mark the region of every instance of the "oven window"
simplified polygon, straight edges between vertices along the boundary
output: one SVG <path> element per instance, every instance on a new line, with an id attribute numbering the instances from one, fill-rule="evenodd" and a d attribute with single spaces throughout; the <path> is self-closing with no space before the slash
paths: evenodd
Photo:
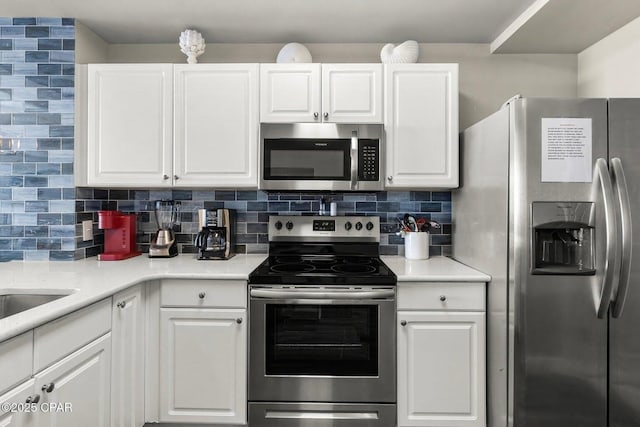
<path id="1" fill-rule="evenodd" d="M 265 139 L 264 178 L 274 180 L 293 179 L 316 180 L 350 180 L 350 147 L 349 140 L 306 141 L 283 139 L 273 140 Z"/>
<path id="2" fill-rule="evenodd" d="M 267 304 L 266 309 L 266 375 L 321 375 L 344 376 L 378 376 L 378 307 L 374 305 L 291 305 Z"/>

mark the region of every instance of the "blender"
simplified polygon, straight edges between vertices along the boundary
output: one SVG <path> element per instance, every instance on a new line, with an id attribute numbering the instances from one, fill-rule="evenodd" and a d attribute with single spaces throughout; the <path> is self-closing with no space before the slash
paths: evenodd
<path id="1" fill-rule="evenodd" d="M 172 200 L 159 200 L 155 202 L 155 214 L 158 230 L 154 235 L 150 244 L 149 253 L 149 258 L 157 257 L 166 258 L 178 255 L 178 250 L 175 233 L 180 224 L 179 216 L 180 212 L 181 204 Z"/>

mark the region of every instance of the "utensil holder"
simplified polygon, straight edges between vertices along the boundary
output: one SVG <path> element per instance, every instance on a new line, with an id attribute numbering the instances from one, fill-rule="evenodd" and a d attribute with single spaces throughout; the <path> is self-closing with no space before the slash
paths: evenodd
<path id="1" fill-rule="evenodd" d="M 404 236 L 405 254 L 405 258 L 410 259 L 429 259 L 429 232 L 406 232 Z"/>

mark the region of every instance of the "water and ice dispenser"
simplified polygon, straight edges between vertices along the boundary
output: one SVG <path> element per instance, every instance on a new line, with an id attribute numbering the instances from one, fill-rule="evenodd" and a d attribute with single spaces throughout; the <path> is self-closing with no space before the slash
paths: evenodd
<path id="1" fill-rule="evenodd" d="M 595 245 L 594 239 L 595 207 L 593 203 L 587 202 L 533 202 L 531 215 L 532 223 L 532 234 L 533 274 L 568 275 L 595 275 L 594 257 Z"/>

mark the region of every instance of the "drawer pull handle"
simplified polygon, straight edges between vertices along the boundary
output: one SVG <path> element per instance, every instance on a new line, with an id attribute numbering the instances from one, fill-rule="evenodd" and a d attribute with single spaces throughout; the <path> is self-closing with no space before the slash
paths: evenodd
<path id="1" fill-rule="evenodd" d="M 406 326 L 407 325 L 407 321 L 405 320 L 401 320 L 400 324 L 403 326 Z"/>
<path id="2" fill-rule="evenodd" d="M 121 309 L 124 309 L 126 306 L 126 301 L 122 301 L 118 303 L 117 302 L 117 307 Z"/>
<path id="3" fill-rule="evenodd" d="M 45 384 L 41 387 L 41 390 L 47 393 L 51 393 L 54 389 L 55 388 L 55 384 L 52 382 L 53 383 Z"/>
<path id="4" fill-rule="evenodd" d="M 314 119 L 318 119 L 319 115 L 319 114 L 318 112 L 314 112 L 313 117 L 314 115 Z"/>
<path id="5" fill-rule="evenodd" d="M 37 395 L 27 397 L 25 403 L 30 404 L 37 404 L 40 400 L 40 395 L 36 394 Z"/>
<path id="6" fill-rule="evenodd" d="M 206 293 L 204 292 L 200 292 L 198 296 L 200 299 L 204 299 L 206 295 Z"/>
<path id="7" fill-rule="evenodd" d="M 440 301 L 445 302 L 447 299 L 448 298 L 444 295 L 442 295 L 439 297 Z"/>
<path id="8" fill-rule="evenodd" d="M 237 318 L 236 321 L 237 324 L 241 324 L 243 321 L 243 319 L 241 318 Z"/>

